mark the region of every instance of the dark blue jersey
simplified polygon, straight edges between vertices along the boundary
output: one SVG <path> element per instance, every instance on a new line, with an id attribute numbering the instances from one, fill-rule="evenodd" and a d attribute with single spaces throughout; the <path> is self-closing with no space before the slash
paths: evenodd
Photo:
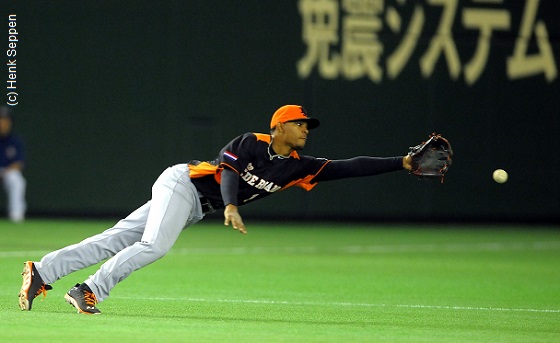
<path id="1" fill-rule="evenodd" d="M 24 149 L 23 142 L 19 136 L 13 134 L 11 136 L 5 137 L 0 138 L 0 168 L 4 168 L 16 162 L 24 162 Z"/>
<path id="2" fill-rule="evenodd" d="M 330 160 L 308 156 L 299 156 L 295 151 L 287 158 L 275 155 L 270 146 L 272 136 L 264 134 L 247 133 L 236 138 L 229 143 L 220 151 L 219 155 L 215 160 L 207 162 L 190 161 L 189 165 L 191 170 L 190 174 L 192 181 L 200 192 L 211 201 L 216 208 L 222 208 L 224 204 L 220 189 L 221 173 L 225 167 L 237 173 L 240 179 L 237 194 L 237 204 L 242 205 L 255 200 L 263 198 L 275 192 L 294 186 L 298 186 L 310 191 L 315 185 L 311 181 Z"/>
<path id="3" fill-rule="evenodd" d="M 227 189 L 227 197 L 236 199 L 230 202 L 236 205 L 243 205 L 249 202 L 263 198 L 276 192 L 293 186 L 297 186 L 309 191 L 315 187 L 318 182 L 354 177 L 367 176 L 403 169 L 402 162 L 402 156 L 385 158 L 361 156 L 345 160 L 331 160 L 298 154 L 295 150 L 288 158 L 276 155 L 271 146 L 272 136 L 265 134 L 246 133 L 234 139 L 223 148 L 215 160 L 206 162 L 194 161 L 189 162 L 191 180 L 201 194 L 211 201 L 214 208 L 224 208 L 223 191 L 220 186 L 224 169 L 230 169 L 239 176 L 239 182 L 235 189 Z"/>

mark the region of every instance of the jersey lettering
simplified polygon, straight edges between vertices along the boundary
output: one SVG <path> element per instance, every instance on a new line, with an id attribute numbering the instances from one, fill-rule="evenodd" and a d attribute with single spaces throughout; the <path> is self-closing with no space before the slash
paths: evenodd
<path id="1" fill-rule="evenodd" d="M 255 175 L 252 175 L 252 176 L 248 182 L 247 183 L 252 186 L 255 186 L 255 184 L 259 179 L 259 177 Z"/>
<path id="2" fill-rule="evenodd" d="M 240 176 L 243 181 L 252 186 L 258 189 L 264 190 L 270 193 L 275 192 L 283 187 L 273 184 L 275 183 L 260 178 L 260 177 L 251 173 L 246 169 Z"/>
<path id="3" fill-rule="evenodd" d="M 266 191 L 272 193 L 277 191 L 281 189 L 281 187 L 276 185 L 271 182 L 263 189 Z"/>
<path id="4" fill-rule="evenodd" d="M 265 180 L 261 179 L 257 185 L 255 187 L 258 189 L 263 189 L 271 182 L 269 182 Z"/>

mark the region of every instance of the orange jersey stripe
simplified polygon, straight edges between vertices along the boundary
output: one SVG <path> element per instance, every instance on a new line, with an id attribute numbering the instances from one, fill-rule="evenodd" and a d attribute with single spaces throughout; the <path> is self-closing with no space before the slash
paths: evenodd
<path id="1" fill-rule="evenodd" d="M 189 175 L 191 178 L 195 178 L 216 174 L 218 171 L 219 167 L 211 164 L 207 162 L 201 162 L 200 164 L 194 165 L 189 164 L 189 167 L 190 171 Z"/>
<path id="2" fill-rule="evenodd" d="M 270 144 L 271 140 L 271 135 L 258 133 L 254 133 L 258 141 L 263 141 L 269 144 Z"/>
<path id="3" fill-rule="evenodd" d="M 210 175 L 213 175 L 215 180 L 219 185 L 221 182 L 221 172 L 223 168 L 211 164 L 207 162 L 201 162 L 200 164 L 196 165 L 189 164 L 189 168 L 190 172 L 189 173 L 190 178 L 199 178 Z"/>
<path id="4" fill-rule="evenodd" d="M 285 190 L 286 189 L 293 186 L 297 186 L 302 188 L 309 192 L 311 190 L 318 184 L 316 183 L 311 184 L 310 181 L 320 173 L 323 169 L 330 161 L 327 161 L 314 175 L 309 175 L 304 178 L 292 181 L 281 189 L 281 190 Z"/>

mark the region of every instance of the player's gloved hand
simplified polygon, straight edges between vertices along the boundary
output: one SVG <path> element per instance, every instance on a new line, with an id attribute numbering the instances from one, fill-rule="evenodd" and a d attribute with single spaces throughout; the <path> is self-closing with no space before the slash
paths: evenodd
<path id="1" fill-rule="evenodd" d="M 409 170 L 411 174 L 421 177 L 440 178 L 442 183 L 445 174 L 448 170 L 452 163 L 453 151 L 448 140 L 439 134 L 435 134 L 430 135 L 428 141 L 422 143 L 416 146 L 411 147 L 407 157 L 403 161 L 403 167 Z"/>
<path id="2" fill-rule="evenodd" d="M 247 234 L 247 231 L 244 224 L 242 219 L 238 211 L 237 206 L 230 204 L 228 204 L 225 209 L 224 211 L 224 215 L 225 219 L 224 225 L 229 226 L 230 222 L 232 224 L 233 228 L 237 230 L 241 233 L 243 234 Z"/>

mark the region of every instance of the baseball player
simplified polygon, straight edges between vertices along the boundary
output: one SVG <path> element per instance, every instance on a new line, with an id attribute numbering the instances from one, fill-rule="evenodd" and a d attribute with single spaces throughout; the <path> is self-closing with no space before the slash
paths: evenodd
<path id="1" fill-rule="evenodd" d="M 93 275 L 67 292 L 64 298 L 81 314 L 99 314 L 98 303 L 106 299 L 113 288 L 133 272 L 163 257 L 172 247 L 182 230 L 201 220 L 205 214 L 224 208 L 225 225 L 230 225 L 244 235 L 248 232 L 237 207 L 261 199 L 281 190 L 297 186 L 309 191 L 320 182 L 352 177 L 366 176 L 411 168 L 409 155 L 385 158 L 371 157 L 356 157 L 345 160 L 330 160 L 298 154 L 306 144 L 310 130 L 319 127 L 319 120 L 309 117 L 303 107 L 296 105 L 284 105 L 274 112 L 270 124 L 271 134 L 247 133 L 235 138 L 222 149 L 215 160 L 206 162 L 194 161 L 167 168 L 153 184 L 151 200 L 105 231 L 77 243 L 47 254 L 38 262 L 28 261 L 24 263 L 23 282 L 19 295 L 19 304 L 22 310 L 31 310 L 34 298 L 52 288 L 50 284 L 73 272 L 90 266 L 107 259 Z"/>
<path id="2" fill-rule="evenodd" d="M 0 109 L 0 176 L 7 194 L 8 213 L 9 219 L 13 222 L 18 223 L 24 220 L 26 208 L 25 194 L 26 188 L 26 181 L 22 173 L 24 166 L 24 148 L 22 139 L 13 132 L 13 117 L 12 113 L 8 107 L 2 106 Z"/>

